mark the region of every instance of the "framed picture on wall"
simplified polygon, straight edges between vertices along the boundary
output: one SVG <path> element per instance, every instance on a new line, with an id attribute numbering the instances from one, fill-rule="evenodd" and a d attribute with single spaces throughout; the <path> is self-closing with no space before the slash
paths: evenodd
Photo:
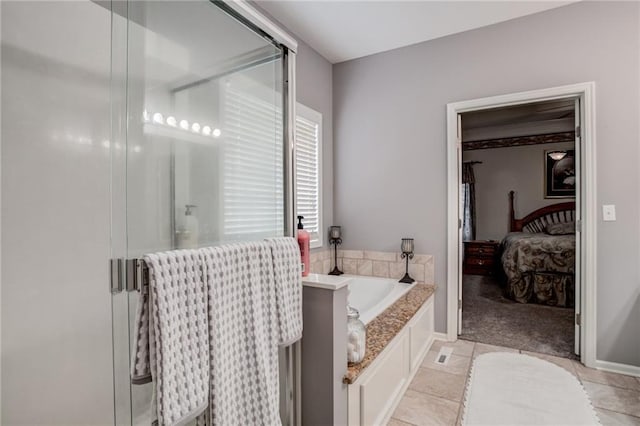
<path id="1" fill-rule="evenodd" d="M 545 167 L 544 198 L 575 198 L 576 184 L 575 161 L 575 150 L 545 150 Z"/>

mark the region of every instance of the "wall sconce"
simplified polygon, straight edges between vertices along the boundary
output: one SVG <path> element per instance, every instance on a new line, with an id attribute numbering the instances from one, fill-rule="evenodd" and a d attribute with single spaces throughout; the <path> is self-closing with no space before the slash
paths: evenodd
<path id="1" fill-rule="evenodd" d="M 341 275 L 344 273 L 338 269 L 337 262 L 337 246 L 342 243 L 341 234 L 341 226 L 331 226 L 329 230 L 329 236 L 330 244 L 334 245 L 334 266 L 333 270 L 329 272 L 329 275 Z"/>
<path id="2" fill-rule="evenodd" d="M 414 238 L 402 238 L 401 248 L 402 252 L 402 258 L 406 259 L 406 272 L 403 278 L 399 280 L 399 282 L 406 283 L 413 283 L 416 281 L 408 275 L 408 267 L 409 259 L 412 259 L 414 256 Z"/>

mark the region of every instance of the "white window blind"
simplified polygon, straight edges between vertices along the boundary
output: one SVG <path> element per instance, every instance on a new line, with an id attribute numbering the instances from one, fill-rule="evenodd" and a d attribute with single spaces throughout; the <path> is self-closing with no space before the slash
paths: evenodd
<path id="1" fill-rule="evenodd" d="M 305 229 L 310 233 L 311 248 L 321 247 L 323 243 L 323 237 L 321 215 L 321 152 L 322 130 L 322 114 L 300 104 L 297 104 L 296 129 L 296 214 L 304 216 L 303 224 Z"/>
<path id="2" fill-rule="evenodd" d="M 224 101 L 225 136 L 223 174 L 223 227 L 225 240 L 242 240 L 278 236 L 284 235 L 284 194 L 283 171 L 282 114 L 279 104 L 263 100 L 248 91 L 226 87 Z"/>

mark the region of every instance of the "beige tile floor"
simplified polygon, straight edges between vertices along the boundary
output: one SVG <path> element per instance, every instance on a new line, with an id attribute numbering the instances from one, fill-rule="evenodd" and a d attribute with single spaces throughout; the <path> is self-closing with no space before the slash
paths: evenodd
<path id="1" fill-rule="evenodd" d="M 392 416 L 388 426 L 457 425 L 461 423 L 463 404 L 463 397 L 472 360 L 477 355 L 490 352 L 521 352 L 514 349 L 461 340 L 452 343 L 436 341 L 425 357 L 417 373 Z M 586 389 L 601 421 L 604 426 L 623 425 L 631 425 L 640 426 L 640 378 L 605 372 L 588 368 L 576 361 L 543 354 L 521 351 L 523 353 L 541 358 L 559 365 L 577 377 Z M 454 347 L 452 357 L 446 367 L 433 363 L 442 345 Z"/>

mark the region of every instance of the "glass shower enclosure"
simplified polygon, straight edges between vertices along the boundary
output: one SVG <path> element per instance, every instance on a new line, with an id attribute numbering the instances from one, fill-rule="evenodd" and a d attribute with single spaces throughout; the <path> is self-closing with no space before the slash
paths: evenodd
<path id="1" fill-rule="evenodd" d="M 293 234 L 290 173 L 292 129 L 288 126 L 293 94 L 290 71 L 294 54 L 231 3 L 203 1 L 142 1 L 112 2 L 112 72 L 111 93 L 112 137 L 110 142 L 112 173 L 112 290 L 115 402 L 116 424 L 148 425 L 152 385 L 132 385 L 129 378 L 131 345 L 138 297 L 135 260 L 147 253 L 185 248 L 193 248 Z M 291 419 L 291 377 L 283 376 L 281 389 L 283 424 Z M 292 364 L 291 352 L 282 355 L 283 370 Z"/>

